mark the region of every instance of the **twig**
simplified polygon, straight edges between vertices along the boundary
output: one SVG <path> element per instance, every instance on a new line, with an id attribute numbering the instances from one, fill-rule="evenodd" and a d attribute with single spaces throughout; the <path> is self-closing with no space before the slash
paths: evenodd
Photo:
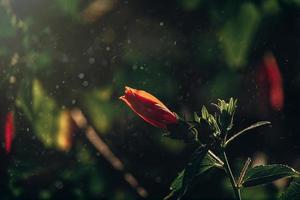
<path id="1" fill-rule="evenodd" d="M 237 137 L 238 137 L 245 132 L 252 129 L 262 126 L 271 124 L 271 122 L 267 121 L 260 121 L 262 122 L 258 122 L 250 126 L 235 134 L 229 139 L 225 142 L 225 146 L 226 146 L 231 142 Z"/>
<path id="2" fill-rule="evenodd" d="M 224 164 L 224 162 L 216 155 L 210 150 L 208 150 L 208 154 L 214 159 L 218 162 L 219 162 L 219 163 L 222 167 Z"/>
<path id="3" fill-rule="evenodd" d="M 229 163 L 228 160 L 227 156 L 224 150 L 222 150 L 224 162 L 224 167 L 229 178 L 233 189 L 234 191 L 235 196 L 237 200 L 241 200 L 241 197 L 240 188 L 238 188 L 233 174 Z"/>
<path id="4" fill-rule="evenodd" d="M 109 147 L 99 136 L 95 130 L 91 125 L 89 125 L 86 118 L 80 109 L 74 109 L 70 112 L 72 118 L 78 127 L 84 130 L 87 138 L 91 143 L 114 168 L 118 171 L 119 171 L 123 172 L 124 178 L 127 183 L 141 196 L 139 197 L 145 198 L 148 196 L 148 192 L 141 186 L 139 184 L 136 178 L 130 173 L 126 171 L 124 165 L 121 160 L 116 157 Z"/>
<path id="5" fill-rule="evenodd" d="M 237 182 L 237 186 L 239 189 L 242 185 L 242 182 L 246 173 L 247 170 L 251 162 L 251 158 L 249 156 L 245 163 L 240 173 L 240 175 Z"/>

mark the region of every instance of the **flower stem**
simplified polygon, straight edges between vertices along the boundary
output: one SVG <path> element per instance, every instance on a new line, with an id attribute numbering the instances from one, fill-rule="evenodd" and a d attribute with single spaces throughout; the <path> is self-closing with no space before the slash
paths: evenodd
<path id="1" fill-rule="evenodd" d="M 224 167 L 228 176 L 229 176 L 230 181 L 234 191 L 235 196 L 237 200 L 241 200 L 241 195 L 240 190 L 237 185 L 234 177 L 230 166 L 228 160 L 225 150 L 222 150 L 223 157 L 224 161 Z"/>
<path id="2" fill-rule="evenodd" d="M 217 161 L 219 165 L 223 167 L 224 163 L 223 161 L 210 150 L 208 150 L 208 154 L 214 159 L 216 160 L 214 161 Z"/>

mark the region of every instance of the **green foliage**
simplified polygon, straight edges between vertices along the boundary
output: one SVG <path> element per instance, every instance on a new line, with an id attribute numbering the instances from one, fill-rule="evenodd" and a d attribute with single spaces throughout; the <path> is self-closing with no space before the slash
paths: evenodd
<path id="1" fill-rule="evenodd" d="M 59 109 L 53 98 L 49 97 L 46 92 L 42 86 L 40 81 L 35 80 L 31 83 L 27 83 L 27 89 L 22 91 L 19 96 L 17 101 L 19 106 L 24 112 L 29 120 L 33 123 L 35 132 L 42 142 L 48 147 L 56 145 L 56 136 L 58 129 L 58 121 Z"/>
<path id="2" fill-rule="evenodd" d="M 231 20 L 228 20 L 220 32 L 220 40 L 224 48 L 224 53 L 225 59 L 228 65 L 232 68 L 239 68 L 247 63 L 247 58 L 252 42 L 254 36 L 257 30 L 257 28 L 261 19 L 261 15 L 258 9 L 254 4 L 255 3 L 247 2 L 241 4 L 238 11 L 236 15 L 232 16 Z"/>
<path id="3" fill-rule="evenodd" d="M 171 184 L 170 188 L 171 192 L 165 199 L 174 198 L 179 199 L 183 198 L 193 180 L 200 176 L 204 173 L 208 171 L 210 169 L 216 167 L 220 167 L 220 165 L 208 154 L 208 150 L 207 146 L 200 146 L 192 155 L 191 159 L 187 165 L 184 170 L 181 171 Z"/>
<path id="4" fill-rule="evenodd" d="M 216 104 L 214 104 L 218 109 L 220 113 L 219 117 L 218 118 L 218 122 L 220 125 L 221 129 L 223 132 L 228 131 L 232 128 L 233 124 L 233 118 L 234 116 L 237 103 L 237 99 L 230 98 L 229 102 L 227 103 L 223 100 L 218 99 L 218 103 Z"/>
<path id="5" fill-rule="evenodd" d="M 228 104 L 226 101 L 218 99 L 218 103 L 214 105 L 216 105 L 217 109 L 218 108 L 221 114 L 224 112 L 229 114 L 227 115 L 233 116 L 235 112 L 235 110 L 237 106 L 237 99 L 230 98 Z"/>
<path id="6" fill-rule="evenodd" d="M 278 1 L 276 0 L 277 1 L 273 0 L 266 0 L 265 2 L 264 0 L 262 7 L 265 14 L 272 15 L 278 14 L 278 11 L 279 13 L 281 9 Z"/>
<path id="7" fill-rule="evenodd" d="M 194 116 L 194 123 L 198 124 L 197 126 L 199 127 L 204 126 L 207 124 L 213 132 L 213 133 L 216 137 L 222 133 L 225 134 L 232 128 L 233 124 L 233 119 L 236 107 L 237 101 L 236 99 L 230 98 L 228 103 L 223 100 L 219 99 L 217 104 L 211 104 L 217 107 L 218 111 L 218 113 L 210 114 L 205 106 L 202 107 L 201 112 L 201 116 L 199 116 L 195 111 Z"/>
<path id="8" fill-rule="evenodd" d="M 281 195 L 279 199 L 282 200 L 296 200 L 300 199 L 300 178 L 298 177 L 299 178 L 294 178 L 292 182 L 290 184 L 287 190 Z"/>
<path id="9" fill-rule="evenodd" d="M 232 3 L 200 0 L 177 0 L 173 5 L 164 2 L 146 3 L 147 8 L 143 7 L 143 3 L 128 3 L 122 2 L 92 23 L 81 23 L 82 11 L 93 3 L 97 11 L 104 1 L 90 1 L 68 0 L 43 1 L 35 0 L 29 2 L 2 0 L 0 4 L 0 63 L 1 75 L 0 88 L 2 92 L 1 107 L 4 115 L 8 108 L 17 106 L 16 119 L 16 132 L 11 155 L 1 157 L 3 171 L 9 171 L 9 184 L 21 181 L 24 185 L 12 185 L 10 189 L 15 198 L 22 199 L 23 195 L 33 190 L 36 195 L 27 199 L 46 199 L 59 198 L 61 193 L 68 193 L 76 199 L 97 198 L 105 198 L 111 194 L 111 199 L 135 199 L 125 192 L 114 183 L 108 187 L 107 183 L 120 175 L 115 172 L 110 172 L 101 155 L 93 158 L 94 149 L 84 149 L 90 146 L 84 142 L 83 134 L 76 135 L 76 141 L 82 142 L 77 146 L 85 152 L 72 150 L 66 155 L 61 155 L 60 159 L 52 159 L 52 155 L 56 153 L 57 119 L 61 111 L 60 105 L 69 108 L 78 107 L 84 111 L 90 124 L 100 133 L 107 134 L 104 139 L 112 146 L 114 151 L 121 146 L 118 155 L 138 174 L 159 174 L 158 181 L 168 175 L 154 162 L 163 150 L 145 146 L 149 158 L 140 162 L 131 162 L 136 154 L 143 157 L 141 150 L 132 150 L 136 142 L 146 144 L 145 140 L 140 140 L 140 135 L 151 136 L 150 129 L 136 130 L 128 123 L 129 119 L 120 114 L 117 97 L 126 84 L 153 91 L 164 99 L 169 99 L 168 104 L 188 112 L 200 102 L 220 97 L 240 96 L 243 100 L 257 84 L 249 85 L 249 93 L 242 90 L 252 73 L 246 73 L 261 56 L 263 51 L 276 49 L 280 67 L 284 59 L 289 67 L 285 75 L 292 71 L 298 60 L 289 57 L 299 50 L 292 46 L 285 48 L 283 44 L 289 45 L 287 38 L 297 44 L 298 33 L 294 29 L 297 15 L 300 4 L 298 0 L 241 1 Z M 205 106 L 199 114 L 195 113 L 193 121 L 182 121 L 170 131 L 171 138 L 186 141 L 186 145 L 181 141 L 173 141 L 172 148 L 178 150 L 167 152 L 178 155 L 184 147 L 191 148 L 195 145 L 212 144 L 210 148 L 219 156 L 218 145 L 225 143 L 224 147 L 234 141 L 238 141 L 239 136 L 255 128 L 270 124 L 269 122 L 259 122 L 235 134 L 232 129 L 234 113 L 230 102 L 222 101 L 221 110 L 213 114 Z M 184 174 L 190 174 L 185 179 L 186 188 L 209 169 L 223 166 L 209 152 L 201 161 L 194 158 L 188 173 L 184 170 L 172 186 L 172 191 L 179 192 L 183 186 Z M 299 181 L 295 178 L 284 195 L 286 199 L 298 199 Z M 71 183 L 62 192 L 46 181 L 48 176 Z M 164 164 L 164 168 L 172 168 L 176 162 L 168 160 Z M 165 181 L 158 184 L 148 184 L 153 186 L 150 191 L 156 191 Z M 1 175 L 1 187 L 8 185 L 5 177 Z M 112 39 L 108 43 L 104 37 L 104 32 Z M 78 74 L 84 72 L 85 76 L 82 80 L 78 78 Z M 83 81 L 89 81 L 88 87 L 81 86 Z M 32 177 L 43 180 L 40 182 L 32 182 Z M 257 110 L 251 108 L 253 116 L 257 116 Z M 66 174 L 52 173 L 52 169 Z M 254 99 L 255 103 L 260 104 L 261 99 Z M 0 188 L 0 198 L 7 199 L 3 195 Z M 263 190 L 266 197 L 271 192 Z M 128 135 L 135 135 L 129 142 Z M 35 139 L 27 141 L 24 136 Z M 253 38 L 262 38 L 263 41 L 257 41 Z M 230 139 L 224 138 L 226 131 Z M 37 153 L 41 153 L 41 157 L 34 157 Z M 28 188 L 30 182 L 35 188 Z M 284 30 L 288 30 L 288 35 L 284 35 Z M 7 168 L 5 163 L 13 163 Z M 158 193 L 153 198 L 159 200 Z M 94 160 L 101 161 L 99 166 Z M 243 114 L 250 114 L 243 109 Z M 152 141 L 159 143 L 159 138 Z M 112 192 L 111 188 L 118 188 Z"/>
<path id="10" fill-rule="evenodd" d="M 192 157 L 190 161 L 185 168 L 184 175 L 183 177 L 181 191 L 179 195 L 179 198 L 183 196 L 188 188 L 188 186 L 192 181 L 195 177 L 195 175 L 199 173 L 203 172 L 202 165 L 203 160 L 208 151 L 208 147 L 206 146 L 200 146 L 192 155 Z M 200 169 L 200 172 L 199 171 Z"/>
<path id="11" fill-rule="evenodd" d="M 6 39 L 10 38 L 15 37 L 16 33 L 16 29 L 13 25 L 12 20 L 13 18 L 11 16 L 9 11 L 3 7 L 1 5 L 1 1 L 0 4 L 0 36 L 0 40 L 2 39 Z"/>
<path id="12" fill-rule="evenodd" d="M 65 15 L 73 17 L 78 17 L 79 5 L 79 0 L 55 0 L 56 3 L 58 7 L 58 9 L 60 9 Z"/>
<path id="13" fill-rule="evenodd" d="M 114 119 L 117 117 L 116 113 L 110 111 L 115 109 L 114 104 L 111 100 L 112 91 L 110 87 L 103 88 L 101 88 L 86 92 L 83 94 L 81 99 L 83 103 L 82 102 L 82 107 L 87 114 L 92 117 L 91 118 L 91 123 L 93 123 L 96 129 L 102 134 L 104 134 L 108 132 L 111 128 L 111 124 L 112 124 Z"/>
<path id="14" fill-rule="evenodd" d="M 30 52 L 26 55 L 25 59 L 27 66 L 29 66 L 31 70 L 35 72 L 37 71 L 41 72 L 43 70 L 47 68 L 49 68 L 50 64 L 52 63 L 51 56 L 50 52 L 39 52 L 33 51 L 35 52 Z"/>
<path id="15" fill-rule="evenodd" d="M 208 123 L 210 127 L 213 131 L 214 136 L 215 135 L 219 135 L 221 132 L 221 131 L 217 122 L 217 121 L 213 115 L 209 113 L 205 106 L 203 106 L 201 110 L 201 114 L 202 114 L 201 118 L 207 123 Z"/>
<path id="16" fill-rule="evenodd" d="M 180 191 L 183 185 L 183 179 L 185 171 L 186 170 L 182 170 L 178 175 L 173 181 L 171 184 L 170 189 L 171 190 L 175 192 L 176 192 Z"/>
<path id="17" fill-rule="evenodd" d="M 250 187 L 268 183 L 282 178 L 295 177 L 300 177 L 300 173 L 289 166 L 278 164 L 259 166 L 248 169 L 248 168 L 252 159 L 248 158 L 243 168 L 241 169 L 240 176 L 237 181 L 232 171 L 226 152 L 226 146 L 232 141 L 238 138 L 239 136 L 248 131 L 265 125 L 269 125 L 271 123 L 267 121 L 258 122 L 235 134 L 227 140 L 227 136 L 233 126 L 233 119 L 237 106 L 237 99 L 230 98 L 228 102 L 219 99 L 217 104 L 213 104 L 217 109 L 218 112 L 213 115 L 209 113 L 204 105 L 202 108 L 200 117 L 197 113 L 194 113 L 193 121 L 191 123 L 190 127 L 186 127 L 186 132 L 190 132 L 190 129 L 194 129 L 198 132 L 200 127 L 204 123 L 208 124 L 210 128 L 206 134 L 212 140 L 200 141 L 196 140 L 199 146 L 197 150 L 193 153 L 192 158 L 188 163 L 184 170 L 180 173 L 170 186 L 171 192 L 166 198 L 176 197 L 177 199 L 181 199 L 185 194 L 195 177 L 202 175 L 209 169 L 213 167 L 221 167 L 227 174 L 231 183 L 236 199 L 241 199 L 241 195 L 240 191 L 242 187 Z M 215 155 L 209 148 L 212 147 L 216 148 L 219 155 Z M 292 183 L 290 191 L 294 191 L 296 187 L 298 187 L 297 183 Z M 290 194 L 286 193 L 285 195 L 298 195 L 297 191 L 295 192 L 290 192 Z M 222 158 L 221 160 L 218 156 Z"/>
<path id="18" fill-rule="evenodd" d="M 276 199 L 276 195 L 270 193 L 266 187 L 247 187 L 242 189 L 242 199 L 245 200 L 251 200 L 255 199 L 259 200 L 260 199 L 269 200 Z"/>
<path id="19" fill-rule="evenodd" d="M 285 165 L 275 164 L 271 165 L 257 166 L 256 167 L 249 169 L 246 173 L 245 178 L 242 183 L 243 186 L 246 187 L 256 186 L 257 185 L 269 183 L 281 178 L 294 177 L 298 177 L 300 176 L 299 172 L 296 171 L 292 168 Z"/>
<path id="20" fill-rule="evenodd" d="M 197 140 L 198 134 L 197 130 L 189 123 L 188 123 L 182 119 L 179 119 L 179 122 L 176 124 L 169 124 L 167 127 L 168 132 L 164 135 L 174 139 L 184 140 L 186 142 L 190 142 L 196 140 Z M 186 131 L 187 129 L 188 131 L 188 132 Z"/>

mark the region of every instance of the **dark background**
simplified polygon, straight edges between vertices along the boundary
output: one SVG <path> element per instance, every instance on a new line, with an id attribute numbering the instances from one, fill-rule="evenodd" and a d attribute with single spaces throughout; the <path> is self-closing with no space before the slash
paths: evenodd
<path id="1" fill-rule="evenodd" d="M 300 2 L 296 0 L 232 1 L 192 0 L 161 1 L 80 0 L 2 0 L 0 4 L 0 104 L 1 134 L 0 171 L 1 199 L 142 199 L 161 199 L 169 193 L 169 185 L 183 167 L 194 147 L 162 136 L 162 131 L 145 123 L 117 98 L 123 94 L 125 86 L 146 90 L 159 98 L 172 110 L 183 116 L 189 117 L 193 111 L 200 111 L 203 104 L 214 110 L 208 105 L 218 99 L 238 98 L 238 111 L 234 122 L 236 131 L 260 120 L 270 120 L 273 126 L 258 129 L 242 137 L 230 147 L 229 154 L 236 170 L 242 165 L 244 159 L 251 156 L 256 163 L 283 163 L 300 170 L 299 147 L 300 77 Z M 98 134 L 125 167 L 125 171 L 131 173 L 146 191 L 141 193 L 138 186 L 131 186 L 124 178 L 124 172 L 115 169 L 87 139 L 83 129 L 60 128 L 59 122 L 69 124 L 68 117 L 61 117 L 63 111 L 68 112 L 75 108 L 81 109 Z M 187 199 L 209 198 L 230 199 L 232 194 L 228 181 L 220 171 L 213 170 L 203 178 L 197 181 L 188 193 Z M 273 199 L 287 185 L 286 180 L 265 186 L 242 190 L 245 199 Z M 5 152 L 5 115 L 12 110 L 15 117 L 15 135 L 10 153 Z M 267 67 L 268 58 L 275 61 L 268 72 Z M 69 145 L 61 145 L 58 141 L 61 136 Z M 276 97 L 275 105 L 271 95 Z"/>

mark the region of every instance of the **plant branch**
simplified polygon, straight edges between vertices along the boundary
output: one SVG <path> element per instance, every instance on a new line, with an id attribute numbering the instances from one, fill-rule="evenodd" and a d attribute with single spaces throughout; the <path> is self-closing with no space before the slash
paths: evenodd
<path id="1" fill-rule="evenodd" d="M 248 158 L 245 163 L 240 173 L 240 175 L 237 182 L 237 186 L 239 189 L 242 185 L 243 180 L 247 170 L 251 162 L 251 158 L 248 157 Z"/>
<path id="2" fill-rule="evenodd" d="M 224 165 L 224 163 L 213 151 L 209 150 L 208 151 L 208 155 L 212 157 L 216 162 L 218 162 L 219 165 L 223 167 Z M 197 143 L 195 144 L 201 145 L 203 144 L 199 141 L 194 141 Z"/>
<path id="3" fill-rule="evenodd" d="M 241 200 L 241 195 L 240 190 L 237 186 L 235 179 L 230 166 L 228 160 L 227 156 L 223 148 L 222 152 L 224 161 L 224 167 L 229 178 L 234 191 L 235 196 L 237 200 Z"/>
<path id="4" fill-rule="evenodd" d="M 255 128 L 262 126 L 271 124 L 271 122 L 267 121 L 260 121 L 262 122 L 258 122 L 250 126 L 235 134 L 230 138 L 226 141 L 224 146 L 226 147 L 229 143 L 231 143 L 234 139 L 238 137 L 247 131 L 248 131 Z"/>
<path id="5" fill-rule="evenodd" d="M 122 161 L 114 154 L 110 148 L 99 135 L 93 127 L 89 124 L 87 119 L 83 113 L 80 109 L 75 108 L 71 112 L 71 116 L 75 123 L 79 128 L 84 130 L 85 134 L 85 135 L 90 142 L 105 159 L 111 164 L 114 169 L 120 172 L 123 176 L 125 180 L 137 193 L 140 197 L 145 198 L 148 196 L 148 192 L 141 186 L 137 180 L 130 172 L 126 171 L 125 167 Z"/>
<path id="6" fill-rule="evenodd" d="M 210 150 L 208 150 L 208 154 L 214 159 L 216 160 L 214 161 L 216 161 L 222 166 L 224 166 L 224 162 L 216 155 Z"/>

